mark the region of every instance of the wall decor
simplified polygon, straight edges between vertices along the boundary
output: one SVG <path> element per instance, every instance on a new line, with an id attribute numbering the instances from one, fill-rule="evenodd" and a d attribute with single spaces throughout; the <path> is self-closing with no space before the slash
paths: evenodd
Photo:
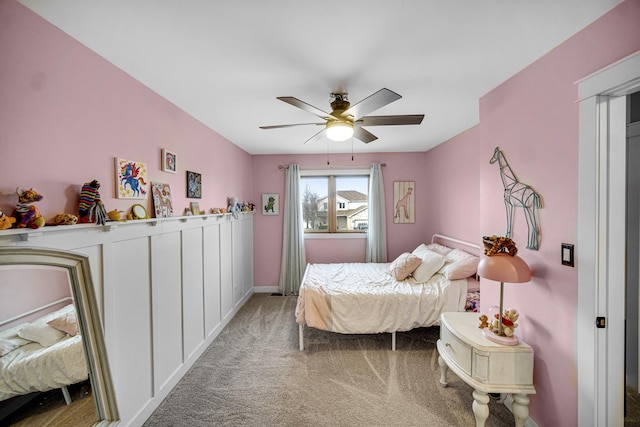
<path id="1" fill-rule="evenodd" d="M 162 167 L 163 172 L 176 173 L 177 169 L 177 158 L 176 154 L 166 149 L 162 149 L 162 157 L 161 161 Z"/>
<path id="2" fill-rule="evenodd" d="M 279 195 L 275 193 L 267 193 L 262 195 L 262 215 L 279 215 Z"/>
<path id="3" fill-rule="evenodd" d="M 201 174 L 195 172 L 187 171 L 187 198 L 202 198 L 202 181 Z"/>
<path id="4" fill-rule="evenodd" d="M 128 160 L 120 158 L 115 158 L 116 194 L 116 198 L 127 199 L 146 199 L 148 191 L 147 188 L 147 168 L 146 164 L 138 161 Z"/>
<path id="5" fill-rule="evenodd" d="M 407 223 L 415 223 L 415 181 L 394 181 L 394 197 L 393 201 L 394 205 L 394 223 L 400 224 Z"/>
<path id="6" fill-rule="evenodd" d="M 190 205 L 190 210 L 193 216 L 194 215 L 200 215 L 201 213 L 200 207 L 198 202 L 191 202 Z"/>
<path id="7" fill-rule="evenodd" d="M 530 186 L 519 181 L 508 163 L 502 151 L 497 146 L 489 162 L 491 164 L 498 163 L 502 182 L 504 189 L 504 200 L 507 218 L 507 226 L 506 237 L 511 238 L 512 235 L 514 208 L 519 207 L 523 208 L 528 230 L 528 238 L 527 249 L 538 250 L 539 246 L 540 231 L 538 225 L 538 211 L 542 206 L 541 196 Z"/>
<path id="8" fill-rule="evenodd" d="M 155 216 L 157 218 L 164 218 L 173 216 L 172 198 L 170 186 L 171 185 L 163 183 L 153 182 L 151 184 L 151 188 L 154 206 Z"/>

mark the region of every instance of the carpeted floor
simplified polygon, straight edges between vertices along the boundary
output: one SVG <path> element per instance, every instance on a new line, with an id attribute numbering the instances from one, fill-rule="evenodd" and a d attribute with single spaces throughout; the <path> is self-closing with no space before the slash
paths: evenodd
<path id="1" fill-rule="evenodd" d="M 297 326 L 294 321 L 295 298 L 257 294 L 250 299 L 147 421 L 144 426 L 445 426 L 474 426 L 475 421 L 472 411 L 472 389 L 449 371 L 449 387 L 440 387 L 436 345 L 439 334 L 439 327 L 425 328 L 397 334 L 397 351 L 391 351 L 391 334 L 361 335 L 342 335 L 305 328 L 305 352 L 298 352 Z M 513 426 L 513 416 L 504 405 L 491 400 L 487 426 Z"/>

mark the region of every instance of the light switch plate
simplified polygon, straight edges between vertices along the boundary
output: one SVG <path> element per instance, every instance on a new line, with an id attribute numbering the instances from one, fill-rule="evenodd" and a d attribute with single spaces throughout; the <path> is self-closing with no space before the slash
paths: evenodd
<path id="1" fill-rule="evenodd" d="M 574 244 L 562 243 L 561 246 L 561 256 L 562 264 L 565 265 L 573 267 L 574 265 Z"/>

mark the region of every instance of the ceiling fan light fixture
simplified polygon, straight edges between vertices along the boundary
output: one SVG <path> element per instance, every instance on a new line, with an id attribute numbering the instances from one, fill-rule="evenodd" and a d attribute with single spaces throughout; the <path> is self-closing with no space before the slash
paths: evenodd
<path id="1" fill-rule="evenodd" d="M 335 141 L 344 141 L 352 137 L 354 133 L 353 124 L 348 122 L 338 121 L 331 121 L 326 124 L 326 135 L 330 140 Z"/>

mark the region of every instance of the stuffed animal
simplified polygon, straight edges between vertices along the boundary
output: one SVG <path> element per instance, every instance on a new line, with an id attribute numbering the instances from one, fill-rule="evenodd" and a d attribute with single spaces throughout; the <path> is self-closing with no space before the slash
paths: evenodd
<path id="1" fill-rule="evenodd" d="M 16 221 L 16 218 L 11 216 L 6 215 L 2 212 L 0 210 L 0 230 L 3 230 L 11 228 Z"/>
<path id="2" fill-rule="evenodd" d="M 228 212 L 230 212 L 235 219 L 238 219 L 242 207 L 237 197 L 230 197 L 229 200 Z"/>
<path id="3" fill-rule="evenodd" d="M 519 317 L 519 314 L 516 309 L 511 308 L 504 311 L 502 318 L 503 334 L 508 337 L 513 336 L 514 332 L 518 325 L 517 321 Z M 498 314 L 496 314 L 494 320 L 488 325 L 489 329 L 497 333 L 499 329 L 499 325 Z"/>
<path id="4" fill-rule="evenodd" d="M 518 250 L 513 240 L 507 237 L 493 235 L 491 236 L 483 236 L 484 254 L 488 256 L 503 252 L 507 252 L 512 256 L 516 255 Z"/>
<path id="5" fill-rule="evenodd" d="M 488 318 L 488 316 L 483 314 L 479 317 L 480 323 L 479 328 L 482 329 L 489 327 Z"/>
<path id="6" fill-rule="evenodd" d="M 54 221 L 55 225 L 74 225 L 78 222 L 78 218 L 77 216 L 72 214 L 63 213 L 55 216 Z"/>
<path id="7" fill-rule="evenodd" d="M 81 190 L 79 206 L 79 221 L 82 223 L 95 223 L 103 226 L 106 222 L 107 216 L 106 209 L 101 201 L 99 192 L 100 184 L 96 179 L 92 181 L 84 184 Z"/>
<path id="8" fill-rule="evenodd" d="M 32 189 L 24 190 L 20 188 L 16 188 L 16 193 L 18 196 L 18 203 L 16 206 L 14 215 L 16 219 L 16 228 L 25 228 L 27 227 L 35 229 L 45 225 L 45 221 L 38 209 L 32 204 L 43 199 L 43 196 L 31 188 Z"/>

